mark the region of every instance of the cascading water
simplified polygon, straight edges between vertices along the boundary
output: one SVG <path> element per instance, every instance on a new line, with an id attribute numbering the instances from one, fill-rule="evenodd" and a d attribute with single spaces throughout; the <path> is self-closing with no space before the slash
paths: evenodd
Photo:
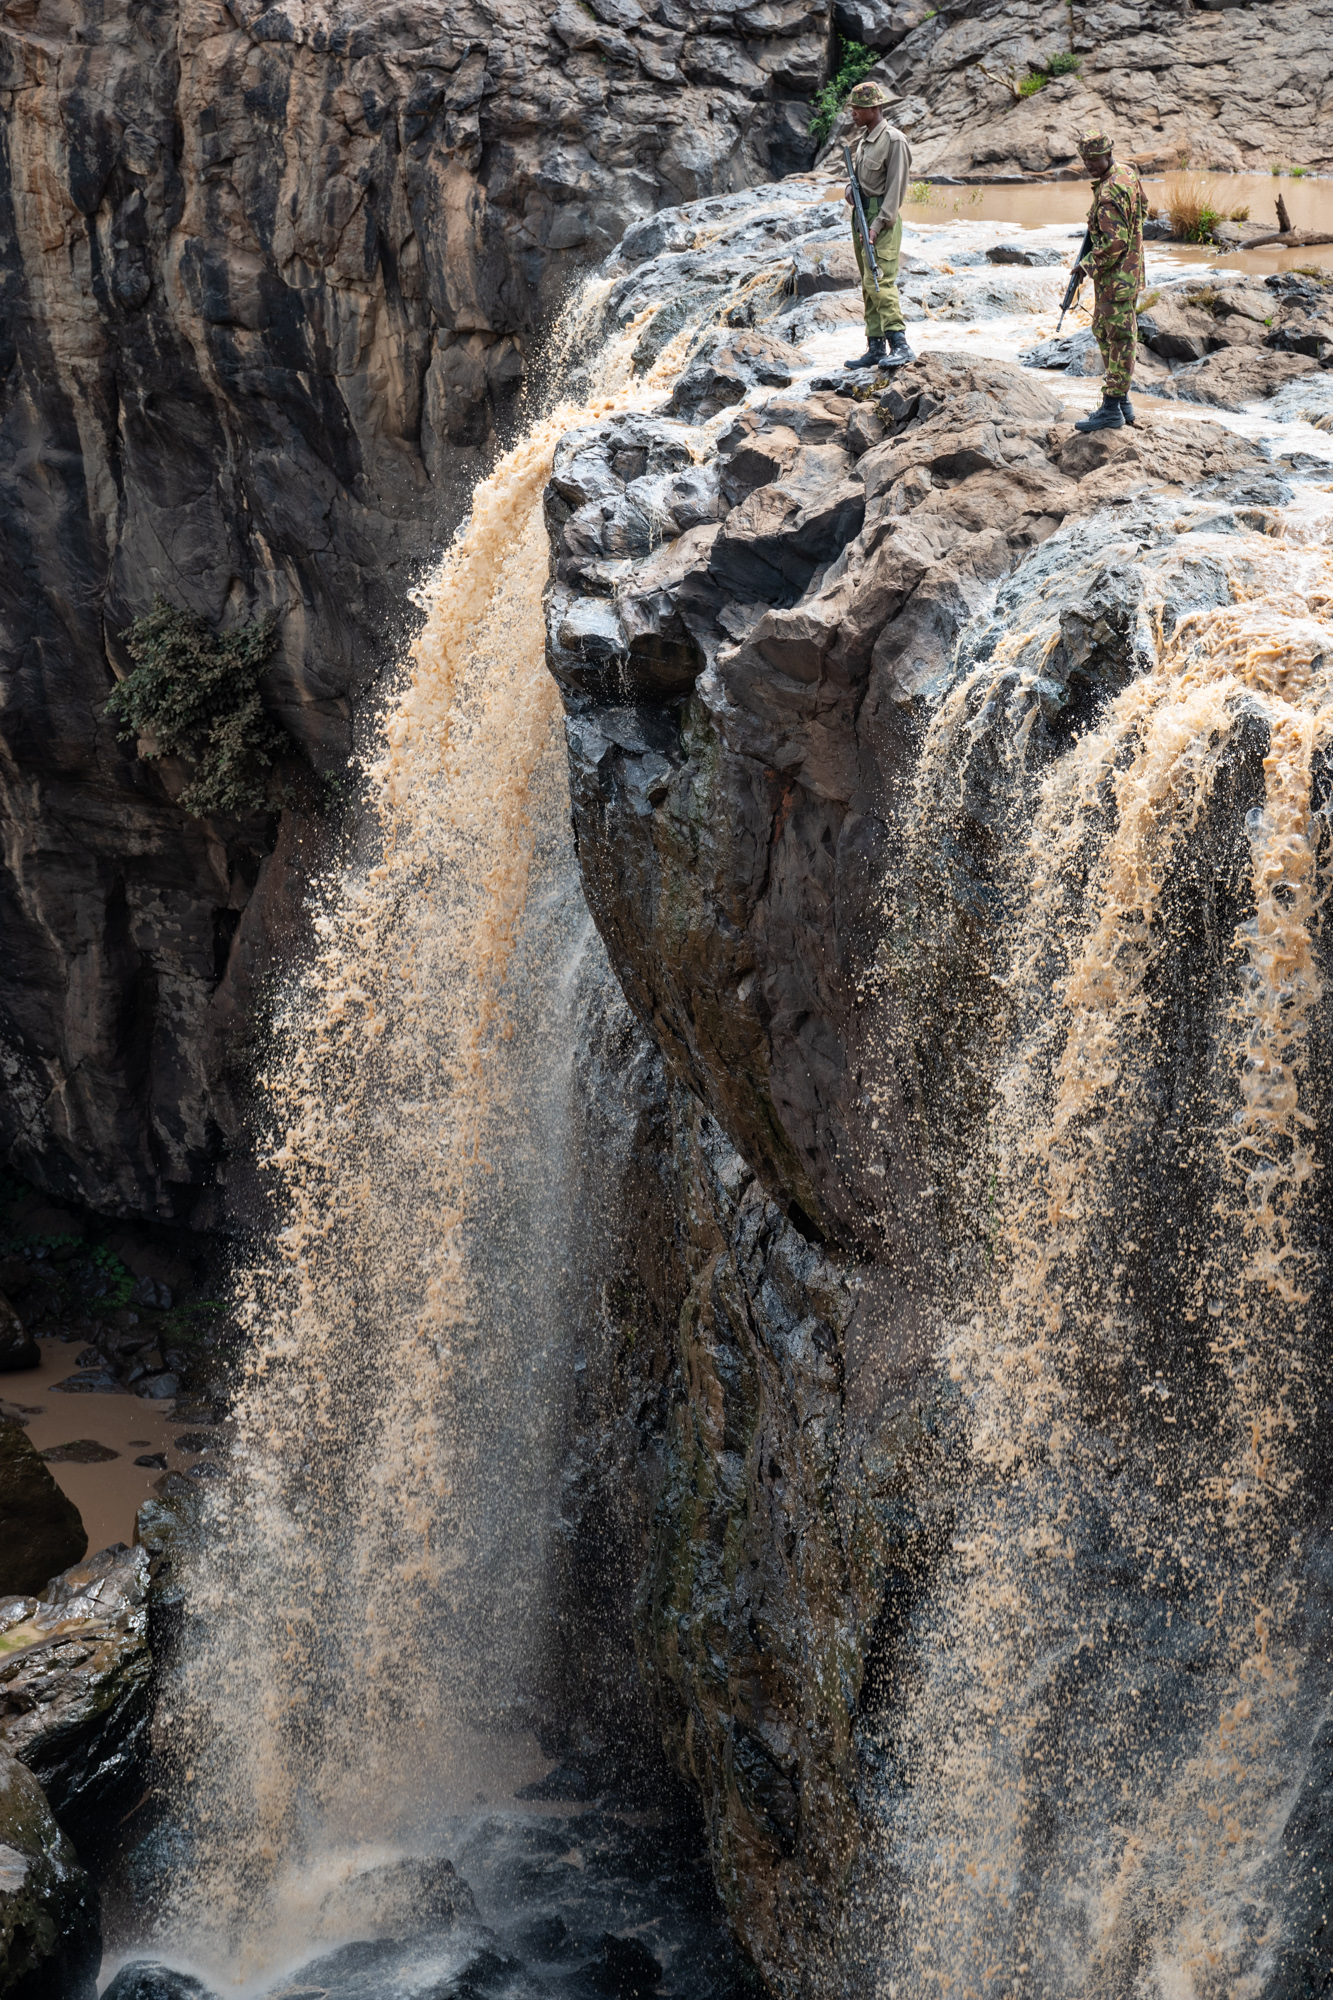
<path id="1" fill-rule="evenodd" d="M 1018 621 L 943 703 L 925 743 L 914 845 L 941 1043 L 930 1051 L 940 1181 L 950 1185 L 958 1254 L 943 1347 L 961 1455 L 938 1497 L 950 1547 L 899 1659 L 884 1741 L 893 1778 L 881 1794 L 882 1880 L 890 1886 L 879 1985 L 889 1995 L 1238 1997 L 1280 1990 L 1282 1921 L 1312 1888 L 1280 1836 L 1331 1690 L 1308 1557 L 1323 1502 L 1312 1435 L 1326 1326 L 1316 1134 L 1328 1121 L 1325 915 L 1333 879 L 1328 754 L 1333 735 L 1333 570 L 1323 523 L 1310 540 L 1191 535 L 1186 561 L 1224 575 L 1226 600 L 1139 630 L 1140 672 L 1073 737 L 1049 665 L 1061 628 Z"/>
<path id="2" fill-rule="evenodd" d="M 566 1259 L 581 1190 L 566 1171 L 575 978 L 592 936 L 571 852 L 558 694 L 545 668 L 542 602 L 548 559 L 540 501 L 556 442 L 572 425 L 655 396 L 677 353 L 641 380 L 628 376 L 636 322 L 600 356 L 590 402 L 540 419 L 475 493 L 470 520 L 430 584 L 408 685 L 387 718 L 357 856 L 323 890 L 314 956 L 282 1008 L 264 1088 L 281 1215 L 273 1252 L 242 1288 L 254 1348 L 237 1410 L 236 1480 L 214 1502 L 190 1583 L 190 1639 L 158 1715 L 173 1754 L 177 1812 L 154 1931 L 174 1960 L 241 1984 L 263 1985 L 310 1946 L 402 1922 L 422 1879 L 394 1869 L 405 1850 L 432 1852 L 443 1814 L 491 1794 L 509 1798 L 524 1770 L 523 1706 L 536 1675 L 554 1448 L 570 1375 Z M 438 1983 L 457 1952 L 447 1943 L 417 1973 Z"/>

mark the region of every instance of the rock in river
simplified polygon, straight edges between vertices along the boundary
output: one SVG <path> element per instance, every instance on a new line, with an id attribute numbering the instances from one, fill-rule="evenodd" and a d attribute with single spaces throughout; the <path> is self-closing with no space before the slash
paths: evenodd
<path id="1" fill-rule="evenodd" d="M 87 1538 L 77 1506 L 64 1494 L 18 1423 L 0 1420 L 0 1592 L 33 1595 L 42 1589 L 52 1575 L 79 1560 L 87 1549 Z"/>

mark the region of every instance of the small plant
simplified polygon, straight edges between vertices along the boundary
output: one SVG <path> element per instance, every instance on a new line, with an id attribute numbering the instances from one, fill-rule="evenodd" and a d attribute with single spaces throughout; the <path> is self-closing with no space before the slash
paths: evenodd
<path id="1" fill-rule="evenodd" d="M 839 68 L 834 77 L 815 94 L 808 131 L 820 146 L 827 140 L 844 100 L 857 83 L 865 77 L 879 59 L 876 53 L 858 42 L 839 37 Z"/>
<path id="2" fill-rule="evenodd" d="M 107 714 L 125 723 L 121 738 L 148 737 L 143 756 L 183 755 L 196 768 L 179 802 L 194 815 L 262 810 L 267 801 L 267 772 L 289 742 L 286 732 L 265 714 L 257 684 L 278 642 L 273 619 L 215 634 L 203 620 L 174 606 L 158 594 L 149 613 L 133 622 L 122 635 L 136 666 L 107 698 Z"/>
<path id="3" fill-rule="evenodd" d="M 1284 163 L 1277 161 L 1270 161 L 1270 172 L 1273 177 L 1280 177 L 1284 170 Z"/>
<path id="4" fill-rule="evenodd" d="M 1187 171 L 1178 171 L 1165 176 L 1165 205 L 1174 235 L 1179 241 L 1201 243 L 1210 241 L 1214 230 L 1223 217 L 1222 199 L 1214 183 L 1204 175 Z"/>
<path id="5" fill-rule="evenodd" d="M 1289 175 L 1293 178 L 1302 178 L 1306 177 L 1308 171 L 1307 167 L 1294 165 L 1289 168 Z"/>
<path id="6" fill-rule="evenodd" d="M 927 206 L 938 201 L 932 184 L 924 179 L 910 182 L 905 198 L 905 203 L 917 206 Z"/>
<path id="7" fill-rule="evenodd" d="M 1069 51 L 1059 51 L 1042 62 L 1028 61 L 1026 74 L 1019 76 L 1016 66 L 1011 65 L 1007 70 L 996 73 L 980 62 L 975 66 L 988 81 L 1001 84 L 1015 101 L 1021 101 L 1034 95 L 1054 78 L 1078 73 L 1081 68 L 1081 59 Z"/>
<path id="8" fill-rule="evenodd" d="M 1244 223 L 1250 219 L 1250 207 L 1246 205 L 1232 210 L 1229 219 L 1235 223 Z"/>

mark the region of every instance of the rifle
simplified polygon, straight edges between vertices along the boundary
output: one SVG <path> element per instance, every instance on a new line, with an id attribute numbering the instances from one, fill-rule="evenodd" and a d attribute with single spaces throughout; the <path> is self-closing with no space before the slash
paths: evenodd
<path id="1" fill-rule="evenodd" d="M 1057 331 L 1058 338 L 1064 317 L 1073 304 L 1084 277 L 1083 260 L 1090 254 L 1092 246 L 1090 230 L 1085 229 L 1083 240 L 1072 270 L 1067 288 L 1063 297 Z"/>
<path id="2" fill-rule="evenodd" d="M 855 227 L 860 236 L 867 263 L 867 275 L 873 282 L 876 271 L 876 259 L 874 246 L 849 148 L 845 143 L 842 148 L 852 197 Z"/>

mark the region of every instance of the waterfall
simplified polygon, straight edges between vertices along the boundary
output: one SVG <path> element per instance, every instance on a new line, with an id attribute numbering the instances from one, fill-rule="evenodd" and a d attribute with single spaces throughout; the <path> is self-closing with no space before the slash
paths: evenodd
<path id="1" fill-rule="evenodd" d="M 1331 1689 L 1326 1659 L 1307 1626 L 1307 1566 L 1322 1504 L 1315 1434 L 1327 1316 L 1318 1138 L 1329 1116 L 1326 912 L 1333 875 L 1328 752 L 1333 738 L 1333 572 L 1325 524 L 1316 535 L 1191 534 L 1189 560 L 1222 576 L 1221 601 L 1140 620 L 1138 671 L 1075 732 L 1049 664 L 1060 636 L 1030 604 L 945 698 L 929 731 L 918 780 L 913 841 L 934 1045 L 922 1048 L 931 1138 L 959 1244 L 939 1337 L 956 1457 L 931 1473 L 945 1553 L 895 1666 L 880 1804 L 883 1994 L 1183 2000 L 1263 1994 L 1279 1960 L 1282 1908 L 1299 1896 L 1300 1857 L 1284 1852 L 1281 1833 Z"/>
<path id="2" fill-rule="evenodd" d="M 629 374 L 637 321 L 597 359 L 586 404 L 540 417 L 475 492 L 470 518 L 422 594 L 426 620 L 366 776 L 367 806 L 349 859 L 317 888 L 316 949 L 281 1004 L 261 1089 L 279 1217 L 272 1243 L 242 1280 L 251 1354 L 236 1411 L 236 1478 L 212 1503 L 190 1583 L 187 1643 L 157 1715 L 171 1764 L 178 1820 L 154 1931 L 176 1961 L 243 1984 L 294 1960 L 308 1944 L 361 1934 L 378 1895 L 392 1924 L 390 1865 L 408 1847 L 431 1852 L 431 1823 L 478 1796 L 510 1797 L 525 1771 L 524 1704 L 537 1662 L 554 1456 L 571 1377 L 564 1303 L 579 1200 L 567 1163 L 575 978 L 592 934 L 572 852 L 559 698 L 544 663 L 543 596 L 549 557 L 540 501 L 556 443 L 571 426 L 659 397 L 676 348 L 646 377 Z"/>

